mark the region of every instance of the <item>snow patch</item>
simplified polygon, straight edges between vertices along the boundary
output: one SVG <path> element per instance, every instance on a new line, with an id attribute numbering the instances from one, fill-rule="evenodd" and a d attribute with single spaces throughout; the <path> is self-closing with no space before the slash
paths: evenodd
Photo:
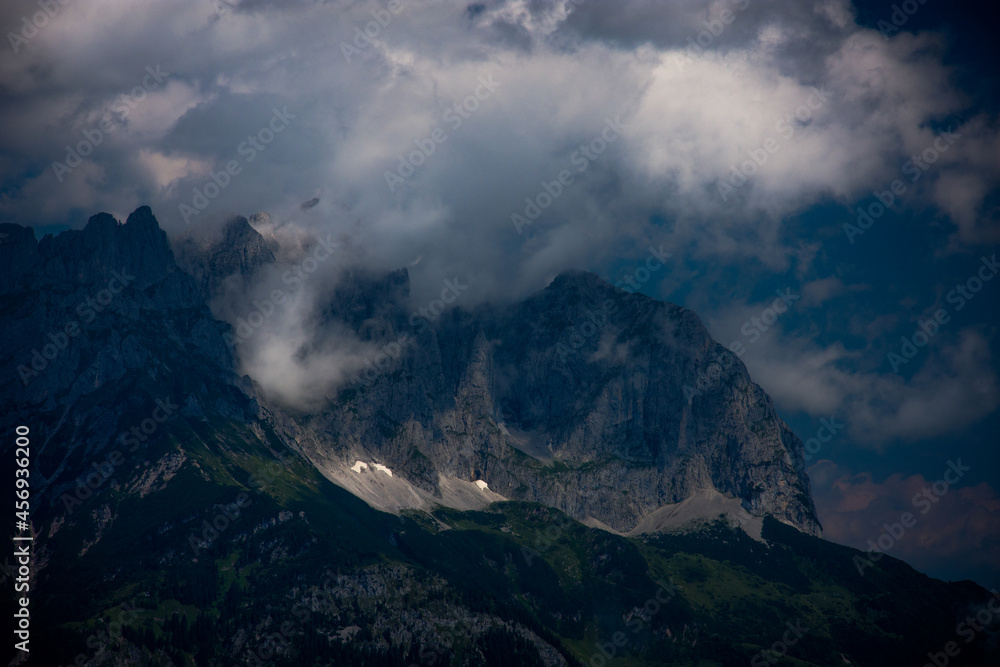
<path id="1" fill-rule="evenodd" d="M 488 483 L 482 480 L 477 480 L 475 483 L 479 488 L 483 490 L 487 490 L 488 488 Z"/>
<path id="2" fill-rule="evenodd" d="M 383 472 L 392 477 L 393 473 L 389 468 L 381 464 L 373 463 L 375 469 Z"/>
<path id="3" fill-rule="evenodd" d="M 367 464 L 359 460 L 351 468 L 354 472 L 359 473 L 368 467 Z"/>

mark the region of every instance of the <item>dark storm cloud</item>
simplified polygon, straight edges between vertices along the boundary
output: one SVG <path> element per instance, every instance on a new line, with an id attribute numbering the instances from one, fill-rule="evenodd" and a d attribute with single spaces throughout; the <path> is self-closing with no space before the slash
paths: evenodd
<path id="1" fill-rule="evenodd" d="M 901 207 L 939 211 L 955 252 L 996 238 L 995 224 L 981 214 L 1000 177 L 1000 149 L 994 120 L 968 108 L 942 58 L 943 40 L 933 33 L 899 34 L 890 39 L 857 25 L 850 4 L 837 0 L 815 3 L 716 0 L 711 3 L 489 1 L 469 4 L 440 0 L 385 2 L 150 2 L 101 1 L 67 4 L 15 52 L 11 44 L 0 58 L 2 219 L 26 224 L 82 226 L 91 213 L 104 209 L 120 217 L 146 202 L 172 234 L 264 209 L 317 235 L 348 236 L 358 251 L 344 258 L 376 271 L 411 265 L 415 300 L 427 299 L 445 278 L 468 277 L 468 301 L 513 299 L 540 288 L 562 269 L 603 266 L 662 244 L 694 264 L 668 278 L 677 285 L 716 266 L 752 265 L 760 273 L 786 271 L 812 252 L 788 234 L 787 219 L 821 201 L 849 208 L 899 177 L 902 162 L 933 145 L 938 124 L 957 116 L 961 142 L 911 187 Z M 820 410 L 837 401 L 862 406 L 888 437 L 913 430 L 893 417 L 911 398 L 902 388 L 888 406 L 875 398 L 899 380 L 843 368 L 854 356 L 842 348 L 819 346 L 778 329 L 781 358 L 754 371 L 774 393 L 810 362 L 823 369 L 784 394 L 798 408 Z M 0 9 L 0 24 L 12 32 L 37 10 L 36 2 L 13 2 Z M 709 321 L 738 323 L 743 301 L 701 310 Z M 990 392 L 966 403 L 963 420 L 975 419 L 996 402 Z M 990 371 L 964 363 L 965 379 L 992 388 Z M 573 178 L 546 207 L 539 205 L 565 170 Z M 53 166 L 73 160 L 69 152 L 93 144 L 68 174 Z M 153 88 L 143 89 L 149 66 L 170 73 Z M 612 142 L 601 136 L 610 121 L 623 127 Z M 989 354 L 969 342 L 954 357 Z M 697 304 L 706 284 L 694 281 L 690 301 Z M 270 129 L 276 112 L 288 119 L 279 132 Z M 519 229 L 516 216 L 530 217 L 532 204 L 541 210 Z M 753 170 L 742 182 L 734 170 Z"/>

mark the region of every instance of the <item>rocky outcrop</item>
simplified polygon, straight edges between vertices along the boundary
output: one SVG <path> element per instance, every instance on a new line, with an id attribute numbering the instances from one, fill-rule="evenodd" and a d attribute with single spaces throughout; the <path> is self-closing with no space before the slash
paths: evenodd
<path id="1" fill-rule="evenodd" d="M 106 212 L 93 216 L 82 230 L 68 231 L 36 241 L 32 229 L 5 224 L 8 242 L 0 244 L 0 265 L 4 269 L 3 296 L 0 305 L 0 399 L 5 405 L 0 425 L 11 432 L 15 424 L 31 424 L 33 442 L 38 443 L 32 477 L 37 499 L 58 497 L 58 489 L 71 487 L 79 476 L 133 428 L 149 419 L 158 405 L 177 405 L 165 412 L 166 417 L 182 412 L 195 416 L 211 413 L 242 421 L 255 418 L 260 411 L 249 382 L 234 375 L 234 356 L 222 337 L 231 327 L 213 318 L 195 280 L 177 267 L 170 243 L 148 207 L 140 207 L 122 224 Z"/>
<path id="2" fill-rule="evenodd" d="M 208 240 L 192 236 L 186 236 L 176 242 L 178 265 L 198 282 L 203 296 L 207 301 L 230 291 L 244 293 L 262 268 L 275 262 L 275 257 L 272 246 L 276 249 L 276 242 L 269 243 L 252 225 L 250 220 L 242 216 L 235 216 L 224 225 L 218 238 Z M 255 214 L 252 219 L 261 223 L 270 221 L 265 214 Z"/>
<path id="3" fill-rule="evenodd" d="M 4 224 L 0 260 L 4 281 L 0 398 L 12 407 L 1 420 L 6 427 L 30 415 L 44 438 L 60 437 L 90 453 L 106 448 L 134 418 L 141 422 L 156 397 L 173 396 L 190 415 L 213 414 L 243 422 L 265 415 L 308 453 L 329 478 L 381 508 L 428 507 L 434 503 L 476 508 L 498 499 L 532 500 L 558 508 L 579 519 L 626 534 L 659 509 L 710 490 L 736 500 L 751 516 L 771 515 L 814 535 L 820 530 L 802 466 L 802 446 L 736 356 L 712 340 L 695 314 L 678 306 L 620 291 L 590 273 L 565 273 L 532 297 L 511 306 L 413 310 L 405 269 L 382 276 L 347 273 L 323 299 L 315 345 L 332 345 L 346 329 L 378 351 L 363 371 L 308 413 L 273 403 L 262 409 L 252 380 L 236 376 L 237 361 L 222 336 L 232 328 L 212 317 L 205 300 L 253 287 L 254 277 L 276 259 L 264 238 L 242 217 L 232 219 L 220 240 L 200 254 L 190 252 L 183 271 L 149 208 L 141 207 L 123 225 L 106 213 L 92 217 L 85 228 L 36 241 L 31 230 Z M 66 455 L 41 461 L 48 482 L 79 473 Z M 352 469 L 360 460 L 371 466 L 362 472 Z M 394 471 L 391 481 L 375 465 Z"/>
<path id="4" fill-rule="evenodd" d="M 769 514 L 812 534 L 820 530 L 801 464 L 802 444 L 778 416 L 768 396 L 752 380 L 737 357 L 714 341 L 695 314 L 683 308 L 617 290 L 591 273 L 564 273 L 537 295 L 510 307 L 450 311 L 433 323 L 418 318 L 412 326 L 399 306 L 409 289 L 400 272 L 387 279 L 354 279 L 342 283 L 336 303 L 351 305 L 326 311 L 383 348 L 398 340 L 407 340 L 399 359 L 377 359 L 322 412 L 301 419 L 307 430 L 328 435 L 314 440 L 314 457 L 335 481 L 356 473 L 346 472 L 340 461 L 377 460 L 413 485 L 448 504 L 452 479 L 485 482 L 491 491 L 510 499 L 537 501 L 627 533 L 657 509 L 710 489 L 739 500 L 743 509 L 757 516 Z"/>

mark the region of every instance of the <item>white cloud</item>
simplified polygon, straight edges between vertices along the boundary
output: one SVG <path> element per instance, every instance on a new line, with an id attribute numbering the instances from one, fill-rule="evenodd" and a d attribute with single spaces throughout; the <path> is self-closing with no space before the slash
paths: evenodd
<path id="1" fill-rule="evenodd" d="M 86 196 L 55 197 L 46 214 L 54 221 L 80 203 L 115 209 L 126 199 L 148 200 L 165 225 L 177 224 L 175 179 L 147 181 L 127 167 L 138 153 L 217 164 L 280 102 L 297 114 L 296 126 L 231 186 L 207 215 L 289 207 L 320 187 L 380 228 L 381 257 L 390 265 L 424 252 L 427 266 L 495 267 L 488 283 L 538 286 L 544 275 L 615 252 L 606 239 L 633 234 L 621 213 L 662 209 L 676 218 L 677 245 L 690 241 L 705 255 L 757 255 L 775 269 L 784 266 L 793 250 L 780 243 L 782 218 L 826 196 L 846 204 L 895 178 L 903 157 L 924 148 L 933 136 L 926 123 L 961 109 L 962 101 L 940 61 L 940 40 L 931 34 L 900 35 L 890 40 L 853 25 L 849 2 L 825 2 L 810 10 L 785 3 L 727 3 L 657 7 L 640 3 L 573 7 L 560 3 L 496 2 L 474 17 L 462 6 L 440 0 L 407 4 L 352 63 L 340 51 L 379 3 L 259 3 L 219 15 L 211 3 L 152 3 L 140 14 L 127 3 L 109 1 L 65 9 L 16 61 L 4 63 L 0 79 L 19 99 L 0 109 L 5 126 L 22 126 L 36 141 L 3 140 L 20 158 L 5 170 L 5 179 L 17 181 L 18 171 L 59 158 L 86 120 L 135 85 L 147 63 L 173 72 L 168 86 L 150 95 L 129 120 L 129 131 L 92 158 L 108 178 L 74 186 L 93 188 Z M 927 195 L 954 219 L 960 242 L 979 240 L 984 232 L 976 214 L 997 177 L 998 152 L 972 147 L 998 140 L 989 123 L 980 118 L 969 121 L 971 166 L 959 168 L 967 153 L 941 161 L 940 184 Z M 564 167 L 572 151 L 599 132 L 605 118 L 620 115 L 633 126 L 631 134 L 599 160 L 531 229 L 551 243 L 514 235 L 508 216 Z M 400 194 L 388 193 L 383 176 L 400 155 L 442 122 L 442 112 L 473 90 L 479 75 L 494 70 L 503 86 L 418 170 Z M 773 137 L 781 147 L 730 202 L 722 202 L 715 188 L 732 166 Z M 42 208 L 37 191 L 58 187 L 43 175 L 44 188 L 33 188 L 31 176 L 0 207 L 10 218 L 30 220 Z M 676 56 L 726 7 L 736 16 L 706 52 L 679 67 Z M 775 127 L 809 99 L 815 85 L 830 96 L 788 140 Z M 561 253 L 550 244 L 565 235 L 589 242 L 589 246 Z M 57 109 L 40 122 L 28 118 L 37 108 Z M 808 42 L 812 58 L 788 59 Z M 454 244 L 457 227 L 476 229 Z M 496 249 L 509 259 L 501 268 Z M 17 7 L 6 12 L 16 22 Z"/>
<path id="2" fill-rule="evenodd" d="M 942 59 L 944 44 L 939 35 L 901 33 L 889 40 L 855 24 L 851 3 L 720 0 L 706 3 L 590 2 L 574 8 L 566 2 L 487 1 L 479 14 L 448 0 L 410 1 L 350 63 L 342 51 L 382 2 L 252 2 L 224 10 L 210 2 L 150 2 L 138 13 L 130 2 L 106 1 L 70 5 L 16 56 L 0 58 L 1 122 L 0 175 L 9 186 L 0 204 L 4 219 L 35 224 L 61 223 L 82 211 L 121 210 L 146 202 L 172 232 L 184 227 L 178 209 L 205 180 L 205 171 L 235 158 L 242 141 L 265 126 L 273 108 L 287 108 L 296 119 L 195 218 L 198 225 L 261 209 L 285 220 L 303 201 L 322 191 L 321 202 L 297 219 L 321 232 L 351 238 L 355 252 L 347 259 L 374 270 L 413 265 L 414 297 L 424 299 L 446 277 L 460 276 L 471 283 L 467 301 L 516 298 L 543 286 L 561 269 L 596 266 L 646 242 L 664 243 L 698 262 L 760 261 L 770 271 L 809 264 L 819 250 L 791 244 L 784 233 L 788 218 L 824 198 L 848 206 L 899 178 L 902 162 L 933 143 L 935 125 L 955 116 L 962 139 L 907 193 L 901 207 L 937 207 L 952 238 L 951 252 L 997 237 L 985 203 L 1000 179 L 1000 143 L 994 119 L 972 113 Z M 796 408 L 824 412 L 849 406 L 873 433 L 910 438 L 938 410 L 927 404 L 932 391 L 941 391 L 954 410 L 931 429 L 978 415 L 995 403 L 992 376 L 967 360 L 984 355 L 982 338 L 972 332 L 953 348 L 941 347 L 929 356 L 959 365 L 929 364 L 907 388 L 898 378 L 845 369 L 854 352 L 793 341 L 780 350 L 761 340 L 748 358 L 752 371 L 770 391 Z M 60 184 L 50 169 L 85 127 L 140 82 L 147 64 L 169 71 L 169 81 L 142 101 L 117 133 Z M 519 236 L 509 219 L 564 169 L 573 169 L 571 155 L 598 136 L 606 119 L 619 116 L 630 128 Z M 438 126 L 448 137 L 396 192 L 389 192 L 383 175 Z M 458 127 L 450 128 L 443 114 L 477 88 L 479 77 L 492 73 L 502 85 Z M 744 185 L 723 202 L 717 184 L 771 139 L 779 147 Z M 700 54 L 687 49 L 726 8 L 734 17 Z M 843 287 L 829 279 L 802 288 L 808 304 L 833 298 Z M 34 2 L 13 2 L 0 12 L 4 25 L 16 25 Z M 788 117 L 815 98 L 817 88 L 826 99 L 801 122 Z M 655 231 L 646 223 L 654 211 L 671 224 Z M 259 361 L 269 369 L 292 351 Z"/>
<path id="3" fill-rule="evenodd" d="M 776 331 L 749 347 L 743 360 L 752 376 L 784 410 L 799 410 L 817 417 L 834 415 L 846 423 L 850 436 L 858 443 L 877 446 L 896 440 L 913 441 L 936 437 L 973 424 L 1000 407 L 1000 382 L 996 374 L 986 338 L 977 331 L 970 329 L 959 332 L 954 343 L 935 341 L 912 362 L 921 368 L 907 382 L 883 365 L 873 370 L 864 370 L 865 356 L 860 352 L 847 350 L 841 343 L 823 347 L 805 340 L 782 335 Z"/>

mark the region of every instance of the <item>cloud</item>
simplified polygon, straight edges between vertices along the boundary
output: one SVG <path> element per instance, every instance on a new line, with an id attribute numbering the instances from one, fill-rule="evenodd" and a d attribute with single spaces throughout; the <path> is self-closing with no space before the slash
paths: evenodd
<path id="1" fill-rule="evenodd" d="M 890 39 L 859 25 L 847 0 L 806 3 L 778 0 L 681 3 L 493 0 L 469 6 L 444 0 L 409 0 L 388 16 L 383 2 L 152 1 L 140 12 L 121 0 L 69 4 L 17 52 L 0 57 L 0 177 L 6 185 L 0 206 L 5 221 L 79 227 L 98 209 L 122 215 L 146 202 L 173 235 L 188 231 L 180 206 L 203 202 L 189 224 L 210 227 L 236 213 L 266 210 L 321 237 L 331 233 L 352 243 L 342 265 L 377 271 L 411 266 L 413 300 L 424 303 L 456 276 L 471 285 L 462 305 L 518 299 L 546 285 L 561 269 L 606 267 L 638 248 L 665 244 L 697 275 L 719 265 L 779 274 L 795 266 L 805 309 L 833 302 L 847 289 L 839 276 L 812 276 L 814 262 L 838 251 L 793 232 L 798 216 L 818 203 L 849 210 L 903 176 L 903 164 L 934 146 L 936 133 L 951 127 L 961 137 L 902 196 L 897 210 L 914 212 L 919 232 L 946 234 L 949 253 L 961 253 L 998 238 L 993 198 L 1000 178 L 997 120 L 972 107 L 943 58 L 949 45 L 939 32 L 899 33 Z M 854 346 L 816 342 L 816 332 L 792 331 L 782 322 L 744 357 L 754 377 L 787 409 L 849 417 L 853 433 L 871 442 L 922 437 L 975 421 L 997 407 L 997 383 L 985 334 L 972 329 L 934 346 L 910 381 L 872 369 Z M 51 166 L 105 120 L 115 130 L 61 180 Z M 512 222 L 565 171 L 574 179 L 519 233 Z M 724 337 L 738 333 L 751 310 L 737 306 L 715 313 L 699 309 Z M 16 28 L 38 5 L 27 1 L 3 4 L 0 22 Z M 892 325 L 891 318 L 849 325 L 869 342 Z M 137 99 L 151 66 L 170 75 Z M 624 126 L 614 143 L 600 136 L 609 120 Z M 399 173 L 401 162 L 413 170 L 391 189 L 385 174 Z M 290 118 L 280 134 L 269 127 L 276 112 Z M 711 288 L 700 286 L 689 300 L 697 304 Z M 300 343 L 309 328 L 284 333 Z M 497 83 L 483 96 L 484 77 Z M 219 176 L 232 163 L 239 173 Z"/>
<path id="2" fill-rule="evenodd" d="M 754 380 L 786 411 L 806 413 L 816 418 L 835 416 L 846 424 L 851 437 L 857 443 L 880 448 L 893 441 L 917 441 L 946 434 L 975 423 L 1000 407 L 1000 381 L 991 349 L 988 330 L 972 327 L 937 335 L 903 369 L 918 368 L 908 379 L 893 372 L 875 346 L 853 349 L 839 341 L 828 344 L 819 343 L 818 322 L 808 313 L 845 288 L 837 278 L 827 278 L 804 284 L 799 301 L 789 304 L 787 313 L 763 315 L 774 304 L 774 294 L 761 303 L 732 302 L 716 308 L 698 308 L 714 337 L 723 345 L 738 352 Z M 840 310 L 827 308 L 818 313 L 835 321 Z M 876 330 L 865 332 L 877 337 L 885 332 L 882 324 L 872 323 Z"/>
<path id="3" fill-rule="evenodd" d="M 96 209 L 119 211 L 147 202 L 174 231 L 184 227 L 178 207 L 206 185 L 206 173 L 237 159 L 243 168 L 192 224 L 259 209 L 285 215 L 321 189 L 328 194 L 315 208 L 316 227 L 332 227 L 322 214 L 344 204 L 366 223 L 358 241 L 371 249 L 365 261 L 388 269 L 425 256 L 414 278 L 417 289 L 455 271 L 480 274 L 478 298 L 511 298 L 539 288 L 559 270 L 604 262 L 651 234 L 642 222 L 655 212 L 671 220 L 671 244 L 704 259 L 754 257 L 779 270 L 798 252 L 781 233 L 785 218 L 823 199 L 847 205 L 897 178 L 901 162 L 933 141 L 933 125 L 965 109 L 942 60 L 943 41 L 932 33 L 900 34 L 889 40 L 855 24 L 850 3 L 724 2 L 697 4 L 526 2 L 486 2 L 474 8 L 441 0 L 406 1 L 370 41 L 355 41 L 384 5 L 374 2 L 153 2 L 140 14 L 118 0 L 68 5 L 15 56 L 6 55 L 0 68 L 0 119 L 5 127 L 0 173 L 11 186 L 0 210 L 11 221 L 79 225 Z M 968 112 L 958 127 L 970 139 L 941 159 L 906 206 L 937 205 L 948 217 L 957 247 L 987 239 L 991 225 L 979 215 L 998 179 L 995 123 Z M 606 119 L 619 117 L 632 128 L 520 236 L 509 219 L 569 164 L 572 153 L 598 136 Z M 141 82 L 147 65 L 170 71 L 169 80 L 145 98 L 80 168 L 58 183 L 50 165 Z M 384 175 L 437 127 L 448 136 L 398 191 L 389 192 Z M 241 143 L 265 128 L 273 108 L 287 108 L 296 120 L 250 163 L 238 153 Z M 725 202 L 718 185 L 771 138 L 779 149 Z M 480 77 L 493 73 L 502 86 L 456 128 L 443 115 L 475 91 Z M 27 2 L 6 5 L 2 18 L 11 26 L 35 5 Z M 795 119 L 816 90 L 823 90 L 826 102 Z M 705 50 L 691 50 L 703 31 L 721 26 Z"/>
<path id="4" fill-rule="evenodd" d="M 949 459 L 953 463 L 971 467 L 957 483 L 948 486 L 944 478 L 956 479 L 948 460 L 942 460 L 940 474 L 936 476 L 894 474 L 879 483 L 868 473 L 855 471 L 823 459 L 809 469 L 814 500 L 827 539 L 861 549 L 869 549 L 868 540 L 877 541 L 885 532 L 883 525 L 900 522 L 904 512 L 915 516 L 916 524 L 904 533 L 886 553 L 924 571 L 947 579 L 973 578 L 986 585 L 995 585 L 1000 571 L 997 566 L 1000 559 L 1000 501 L 996 489 L 988 484 L 970 482 L 976 475 L 977 462 L 963 457 Z"/>
<path id="5" fill-rule="evenodd" d="M 280 244 L 277 263 L 261 269 L 246 290 L 224 288 L 210 303 L 214 315 L 229 322 L 234 330 L 227 339 L 238 359 L 240 373 L 253 377 L 267 396 L 282 404 L 308 410 L 320 408 L 328 402 L 330 393 L 357 382 L 357 377 L 380 352 L 375 344 L 361 339 L 358 334 L 324 312 L 324 306 L 343 279 L 344 259 L 352 250 L 344 244 L 318 246 L 314 239 L 299 236 L 297 228 L 277 223 L 265 216 L 253 216 L 259 232 Z"/>
<path id="6" fill-rule="evenodd" d="M 844 293 L 845 287 L 839 278 L 830 277 L 809 282 L 805 284 L 801 287 L 802 295 L 802 307 L 811 307 L 820 305 L 828 300 Z"/>
<path id="7" fill-rule="evenodd" d="M 124 0 L 68 2 L 26 41 L 0 52 L 0 220 L 43 227 L 80 227 L 98 210 L 120 218 L 148 203 L 171 235 L 211 235 L 232 215 L 268 210 L 272 217 L 254 222 L 264 235 L 280 240 L 279 267 L 235 302 L 213 302 L 216 314 L 237 325 L 277 288 L 288 296 L 238 347 L 242 367 L 273 397 L 305 408 L 347 382 L 380 350 L 322 318 L 316 302 L 346 272 L 410 268 L 412 305 L 429 303 L 446 279 L 469 284 L 460 305 L 516 300 L 543 287 L 561 270 L 587 268 L 608 274 L 659 246 L 675 255 L 652 283 L 698 312 L 723 345 L 741 342 L 749 372 L 783 410 L 844 421 L 853 442 L 875 448 L 944 435 L 978 422 L 1000 406 L 996 340 L 989 326 L 952 324 L 897 376 L 884 364 L 885 340 L 915 302 L 887 287 L 931 275 L 945 257 L 964 257 L 1000 240 L 996 201 L 1000 176 L 1000 134 L 993 106 L 984 111 L 958 83 L 996 69 L 956 70 L 956 47 L 944 31 L 900 32 L 889 39 L 859 24 L 850 0 L 708 0 L 697 2 L 526 0 L 401 0 L 399 11 L 387 14 L 384 0 L 148 0 L 140 11 Z M 996 489 L 970 485 L 947 495 L 894 554 L 941 573 L 949 559 L 970 559 L 969 571 L 989 573 L 998 559 Z M 883 481 L 825 462 L 810 471 L 827 536 L 860 547 L 906 507 L 925 478 L 900 474 Z M 898 178 L 907 188 L 892 209 L 909 226 L 884 249 L 872 248 L 888 219 L 852 247 L 839 228 Z M 281 273 L 308 252 L 311 237 L 336 237 L 342 249 L 294 295 Z M 764 329 L 754 324 L 772 302 L 756 289 L 783 276 L 802 299 Z M 0 2 L 0 26 L 16 34 L 39 9 L 35 0 Z M 519 234 L 511 219 L 531 204 L 542 209 Z M 959 137 L 947 151 L 934 150 L 936 136 L 947 129 Z M 73 151 L 86 154 L 68 174 L 53 168 Z M 613 143 L 601 136 L 609 120 L 624 127 Z M 598 355 L 613 357 L 625 351 L 603 338 Z M 564 171 L 573 176 L 556 197 L 549 192 Z M 155 86 L 147 84 L 150 67 L 169 73 Z M 413 170 L 391 189 L 385 175 L 399 172 Z M 290 120 L 279 133 L 270 125 L 276 112 Z M 934 161 L 912 181 L 912 163 Z M 897 264 L 891 276 L 877 275 L 882 263 Z M 181 206 L 198 207 L 186 225 Z M 878 304 L 845 299 L 863 293 Z M 496 82 L 484 96 L 483 78 Z"/>
<path id="8" fill-rule="evenodd" d="M 786 340 L 783 349 L 762 349 L 761 354 L 747 362 L 753 376 L 785 409 L 801 410 L 814 415 L 835 414 L 847 421 L 849 433 L 858 441 L 879 444 L 896 439 L 910 441 L 938 436 L 977 422 L 1000 406 L 1000 388 L 986 338 L 976 330 L 964 330 L 955 343 L 944 343 L 929 351 L 926 363 L 907 381 L 892 373 L 848 369 L 850 361 L 860 356 L 838 344 L 823 348 L 802 343 L 789 349 Z"/>

